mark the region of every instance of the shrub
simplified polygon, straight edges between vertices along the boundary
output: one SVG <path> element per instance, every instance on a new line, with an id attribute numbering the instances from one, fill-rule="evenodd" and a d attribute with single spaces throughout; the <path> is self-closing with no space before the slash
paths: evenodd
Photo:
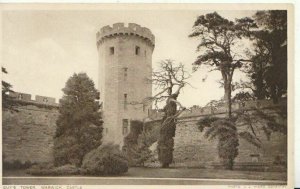
<path id="1" fill-rule="evenodd" d="M 102 145 L 96 149 L 93 150 L 86 155 L 85 156 L 83 160 L 82 167 L 85 171 L 85 174 L 96 175 L 115 175 L 127 172 L 128 170 L 128 163 L 127 159 L 123 153 L 120 150 L 118 145 L 108 144 L 104 144 L 106 145 Z"/>
<path id="2" fill-rule="evenodd" d="M 145 162 L 151 159 L 152 159 L 153 155 L 152 151 L 148 148 L 157 141 L 159 134 L 159 127 L 156 128 L 155 125 L 149 125 L 149 123 L 146 123 L 146 125 L 147 129 L 143 130 L 143 127 L 144 123 L 140 121 L 132 121 L 131 123 L 131 127 L 130 132 L 124 139 L 124 145 L 122 149 L 126 156 L 128 160 L 129 166 L 144 166 Z"/>
<path id="3" fill-rule="evenodd" d="M 124 138 L 124 145 L 122 148 L 122 150 L 127 158 L 128 162 L 130 166 L 136 166 L 137 164 L 136 160 L 138 157 L 137 158 L 138 144 L 138 138 L 141 133 L 143 129 L 143 122 L 137 120 L 133 120 L 130 124 L 131 125 L 130 129 L 130 133 Z"/>
<path id="4" fill-rule="evenodd" d="M 275 165 L 282 165 L 286 166 L 286 161 L 284 161 L 283 157 L 278 155 L 276 156 L 275 157 L 273 163 Z"/>
<path id="5" fill-rule="evenodd" d="M 41 163 L 39 164 L 33 165 L 33 166 L 26 170 L 26 173 L 33 175 L 48 175 L 44 173 L 47 171 L 49 171 L 49 170 L 54 168 L 54 165 L 50 163 Z"/>
<path id="6" fill-rule="evenodd" d="M 80 146 L 77 144 L 76 139 L 74 136 L 65 136 L 63 135 L 59 137 L 54 141 L 54 161 L 56 166 L 59 166 L 67 164 L 79 165 L 81 162 L 80 156 L 81 157 L 83 156 L 80 154 L 81 150 L 80 151 Z"/>
<path id="7" fill-rule="evenodd" d="M 146 161 L 151 160 L 153 160 L 154 156 L 153 152 L 148 148 L 153 144 L 153 143 L 157 141 L 157 134 L 153 131 L 144 131 L 139 135 L 138 139 L 137 154 L 135 161 L 136 160 L 137 165 L 141 165 L 144 166 Z"/>
<path id="8" fill-rule="evenodd" d="M 80 174 L 81 170 L 81 169 L 73 165 L 68 164 L 62 166 L 56 167 L 55 168 L 53 164 L 38 164 L 40 165 L 35 165 L 26 171 L 26 173 L 33 175 L 41 176 L 45 175 L 50 176 L 71 175 L 75 175 Z"/>
<path id="9" fill-rule="evenodd" d="M 19 160 L 15 160 L 11 162 L 5 161 L 3 161 L 3 169 L 9 170 L 18 169 L 26 169 L 32 166 L 33 165 L 37 164 L 35 163 L 33 163 L 29 161 L 22 162 Z"/>

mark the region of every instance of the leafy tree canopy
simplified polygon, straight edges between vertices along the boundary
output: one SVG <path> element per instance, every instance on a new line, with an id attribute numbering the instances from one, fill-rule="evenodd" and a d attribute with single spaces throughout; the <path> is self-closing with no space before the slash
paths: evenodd
<path id="1" fill-rule="evenodd" d="M 80 167 L 84 155 L 90 151 L 96 148 L 101 144 L 102 132 L 102 121 L 101 119 L 99 99 L 99 92 L 95 89 L 93 81 L 84 73 L 75 74 L 67 80 L 65 88 L 63 88 L 64 96 L 60 101 L 59 114 L 60 112 L 57 122 L 57 127 L 54 146 L 55 165 L 74 164 Z"/>
<path id="2" fill-rule="evenodd" d="M 242 67 L 244 63 L 250 61 L 245 58 L 244 54 L 240 52 L 241 50 L 239 46 L 241 42 L 241 38 L 248 32 L 245 32 L 256 25 L 252 22 L 254 21 L 249 18 L 245 18 L 241 20 L 237 20 L 234 22 L 220 16 L 217 12 L 213 12 L 208 14 L 199 16 L 196 20 L 193 27 L 193 31 L 188 37 L 196 37 L 200 41 L 197 47 L 197 51 L 201 53 L 197 58 L 193 64 L 195 72 L 202 64 L 209 66 L 211 71 L 217 70 L 221 72 L 223 82 L 224 92 L 224 99 L 227 104 L 228 113 L 228 117 L 232 116 L 231 115 L 231 103 L 232 81 L 233 76 L 235 69 L 238 69 Z"/>
<path id="3" fill-rule="evenodd" d="M 100 106 L 99 100 L 100 98 L 100 93 L 95 89 L 94 82 L 84 73 L 78 73 L 80 74 L 75 74 L 71 77 L 70 77 L 66 83 L 66 87 L 61 90 L 64 92 L 64 95 L 60 101 L 60 106 L 59 111 L 60 115 L 57 122 L 58 126 L 58 130 L 57 131 L 56 136 L 60 136 L 65 131 L 69 128 L 75 129 L 82 126 L 82 124 L 92 124 L 96 126 L 101 126 L 102 124 L 101 116 L 99 112 Z"/>

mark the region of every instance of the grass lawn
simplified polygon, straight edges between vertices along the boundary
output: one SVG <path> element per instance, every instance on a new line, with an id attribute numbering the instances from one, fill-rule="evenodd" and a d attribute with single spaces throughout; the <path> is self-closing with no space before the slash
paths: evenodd
<path id="1" fill-rule="evenodd" d="M 239 179 L 262 180 L 277 180 L 286 181 L 287 177 L 287 172 L 268 172 L 248 171 L 232 170 L 210 169 L 183 168 L 153 168 L 131 167 L 127 173 L 112 177 L 122 177 L 155 178 L 195 178 L 218 179 Z M 32 175 L 26 174 L 26 170 L 3 170 L 3 177 L 33 177 Z"/>
<path id="2" fill-rule="evenodd" d="M 166 169 L 158 168 L 130 168 L 126 176 L 135 177 L 158 178 L 195 178 L 218 179 L 240 179 L 263 180 L 279 180 L 286 181 L 287 177 L 287 172 L 267 172 L 245 171 L 229 170 L 205 169 L 183 168 L 170 168 Z"/>

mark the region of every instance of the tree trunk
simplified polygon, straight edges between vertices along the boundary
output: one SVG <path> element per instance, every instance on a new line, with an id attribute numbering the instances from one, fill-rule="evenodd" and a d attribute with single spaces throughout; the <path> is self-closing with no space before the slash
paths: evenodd
<path id="1" fill-rule="evenodd" d="M 231 81 L 229 80 L 225 81 L 224 82 L 224 90 L 225 94 L 224 95 L 224 99 L 226 104 L 225 105 L 227 110 L 227 114 L 228 118 L 231 118 L 232 109 L 231 108 L 231 91 L 232 93 L 231 88 Z"/>
<path id="2" fill-rule="evenodd" d="M 259 67 L 255 69 L 257 77 L 256 75 L 256 77 L 254 81 L 254 85 L 256 89 L 257 90 L 253 91 L 258 100 L 260 100 L 265 99 L 266 95 L 264 84 L 263 67 L 261 62 L 257 63 L 259 64 Z"/>
<path id="3" fill-rule="evenodd" d="M 273 101 L 274 104 L 277 104 L 278 102 L 278 96 L 275 84 L 272 84 L 271 89 L 271 97 Z"/>
<path id="4" fill-rule="evenodd" d="M 280 79 L 280 75 L 277 75 L 276 73 L 276 69 L 278 69 L 279 61 L 278 63 L 279 57 L 278 57 L 280 46 L 279 42 L 277 40 L 273 40 L 272 43 L 272 47 L 271 51 L 272 55 L 271 54 L 272 59 L 271 64 L 272 68 L 272 72 L 271 90 L 271 97 L 273 101 L 274 104 L 277 104 L 278 102 L 278 80 Z"/>
<path id="5" fill-rule="evenodd" d="M 166 163 L 162 165 L 162 168 L 169 168 L 169 164 L 167 163 Z"/>

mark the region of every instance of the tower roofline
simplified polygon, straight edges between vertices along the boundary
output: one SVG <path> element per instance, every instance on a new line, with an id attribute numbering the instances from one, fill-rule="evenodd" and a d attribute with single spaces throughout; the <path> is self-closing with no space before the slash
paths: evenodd
<path id="1" fill-rule="evenodd" d="M 100 31 L 98 31 L 96 35 L 97 39 L 97 46 L 102 43 L 105 38 L 109 38 L 114 36 L 123 35 L 134 35 L 140 37 L 149 42 L 154 48 L 155 42 L 155 38 L 151 31 L 147 28 L 146 27 L 142 27 L 139 25 L 134 23 L 130 23 L 129 22 L 128 27 L 125 27 L 124 23 L 116 23 L 112 25 L 112 27 L 108 25 L 101 28 Z"/>

